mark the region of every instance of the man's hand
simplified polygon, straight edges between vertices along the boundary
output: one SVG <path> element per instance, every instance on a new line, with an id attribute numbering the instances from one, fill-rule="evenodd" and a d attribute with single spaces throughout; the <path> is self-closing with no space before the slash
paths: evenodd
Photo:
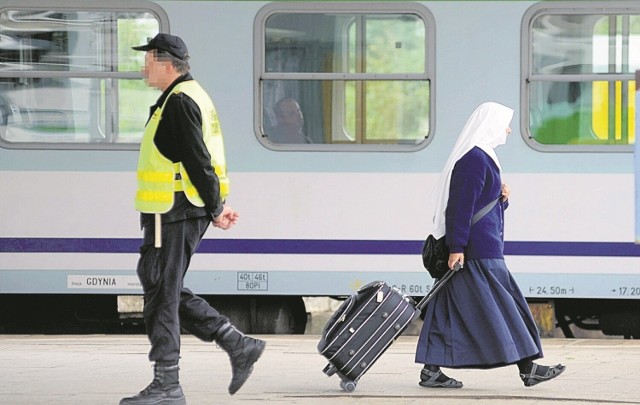
<path id="1" fill-rule="evenodd" d="M 224 206 L 222 213 L 213 219 L 213 225 L 218 228 L 226 230 L 232 227 L 237 221 L 240 215 L 230 207 Z"/>

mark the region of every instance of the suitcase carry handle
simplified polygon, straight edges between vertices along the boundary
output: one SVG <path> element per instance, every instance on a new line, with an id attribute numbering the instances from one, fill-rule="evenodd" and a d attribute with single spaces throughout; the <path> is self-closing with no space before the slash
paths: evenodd
<path id="1" fill-rule="evenodd" d="M 454 269 L 451 269 L 445 273 L 445 275 L 436 281 L 433 286 L 429 293 L 422 298 L 416 306 L 416 310 L 422 311 L 435 295 L 453 275 L 454 273 L 462 268 L 461 262 L 457 262 L 454 266 Z"/>
<path id="2" fill-rule="evenodd" d="M 382 281 L 373 281 L 361 287 L 357 290 L 356 294 L 360 294 L 365 292 L 368 290 L 377 289 L 382 285 L 385 283 Z"/>

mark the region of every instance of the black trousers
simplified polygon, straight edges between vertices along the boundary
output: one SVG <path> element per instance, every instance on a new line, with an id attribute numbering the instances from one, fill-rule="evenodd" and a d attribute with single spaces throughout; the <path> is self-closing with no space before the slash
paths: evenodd
<path id="1" fill-rule="evenodd" d="M 148 337 L 151 344 L 149 355 L 149 361 L 172 363 L 178 362 L 180 355 L 180 335 L 181 327 L 201 340 L 209 342 L 214 341 L 217 330 L 229 320 L 220 314 L 205 301 L 183 286 L 183 281 L 192 256 L 196 250 L 210 222 L 206 216 L 162 224 L 162 247 L 154 248 L 154 225 L 144 226 L 144 238 L 137 269 L 137 273 L 144 291 L 144 306 L 143 313 Z"/>

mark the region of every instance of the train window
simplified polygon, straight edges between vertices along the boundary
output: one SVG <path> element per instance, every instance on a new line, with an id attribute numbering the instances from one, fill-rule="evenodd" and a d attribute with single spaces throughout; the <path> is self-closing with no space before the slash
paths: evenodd
<path id="1" fill-rule="evenodd" d="M 256 17 L 256 32 L 260 34 L 255 44 L 256 66 L 255 129 L 263 144 L 275 149 L 317 150 L 416 150 L 425 146 L 429 137 L 433 113 L 434 29 L 433 17 L 423 6 L 412 3 L 369 3 L 365 11 L 360 4 L 335 2 L 319 3 L 289 3 L 277 2 L 265 6 Z"/>
<path id="2" fill-rule="evenodd" d="M 523 133 L 532 147 L 542 150 L 609 151 L 632 151 L 635 140 L 635 88 L 634 70 L 640 69 L 640 6 L 617 9 L 608 3 L 605 8 L 595 2 L 575 2 L 569 10 L 546 2 L 532 7 L 523 20 L 523 48 L 524 52 L 522 101 Z"/>
<path id="3" fill-rule="evenodd" d="M 6 5 L 0 9 L 0 146 L 12 148 L 134 149 L 138 147 L 142 131 L 141 117 L 148 115 L 148 107 L 157 99 L 157 92 L 147 88 L 141 78 L 140 68 L 144 63 L 144 55 L 131 49 L 168 26 L 168 21 L 162 9 L 147 1 L 114 1 L 98 7 L 75 1 L 50 1 L 45 11 L 38 0 L 20 0 L 14 6 Z"/>

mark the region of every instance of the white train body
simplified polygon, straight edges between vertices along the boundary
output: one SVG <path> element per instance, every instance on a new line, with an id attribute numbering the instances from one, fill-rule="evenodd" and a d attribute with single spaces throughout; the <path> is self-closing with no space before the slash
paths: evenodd
<path id="1" fill-rule="evenodd" d="M 503 179 L 512 189 L 505 230 L 507 264 L 527 298 L 547 300 L 640 300 L 640 249 L 636 244 L 635 183 L 633 141 L 609 147 L 539 145 L 533 144 L 528 130 L 535 117 L 530 111 L 528 39 L 529 26 L 545 6 L 537 2 L 464 1 L 397 3 L 399 8 L 426 10 L 431 60 L 424 72 L 430 83 L 429 133 L 425 140 L 408 147 L 362 146 L 272 145 L 264 141 L 260 80 L 293 79 L 268 76 L 261 68 L 259 41 L 265 37 L 262 28 L 271 13 L 284 13 L 287 7 L 308 12 L 349 6 L 328 3 L 273 3 L 246 1 L 157 1 L 149 7 L 166 13 L 168 24 L 160 28 L 182 37 L 190 48 L 192 74 L 212 96 L 223 127 L 232 192 L 227 203 L 240 213 L 240 222 L 230 230 L 209 229 L 198 254 L 193 258 L 185 283 L 202 295 L 271 296 L 346 296 L 371 280 L 382 279 L 417 297 L 425 293 L 433 282 L 421 265 L 420 245 L 429 232 L 434 206 L 432 195 L 439 173 L 467 117 L 478 104 L 492 99 L 515 109 L 509 142 L 497 149 L 503 168 Z M 136 182 L 137 148 L 102 149 L 33 142 L 19 143 L 8 135 L 0 145 L 0 294 L 86 294 L 129 295 L 142 293 L 135 272 L 141 236 L 138 213 L 132 208 Z M 0 12 L 27 7 L 56 10 L 66 6 L 106 7 L 101 2 L 52 0 L 29 2 L 0 0 Z M 601 9 L 586 2 L 546 2 L 554 14 L 578 6 L 596 14 Z M 632 21 L 640 15 L 640 7 L 634 2 L 603 1 L 596 4 L 632 14 Z M 390 3 L 358 2 L 352 9 L 376 10 Z M 6 100 L 15 108 L 4 124 L 16 123 L 15 98 L 4 86 Z M 25 74 L 0 67 L 0 80 Z M 630 63 L 640 69 L 640 47 L 630 55 Z M 7 34 L 10 24 L 0 18 L 0 30 Z M 12 133 L 19 139 L 28 139 L 16 127 Z M 114 2 L 107 7 L 125 6 L 127 2 Z M 141 129 L 147 116 L 141 115 L 138 120 Z M 640 31 L 628 36 L 636 42 Z"/>

